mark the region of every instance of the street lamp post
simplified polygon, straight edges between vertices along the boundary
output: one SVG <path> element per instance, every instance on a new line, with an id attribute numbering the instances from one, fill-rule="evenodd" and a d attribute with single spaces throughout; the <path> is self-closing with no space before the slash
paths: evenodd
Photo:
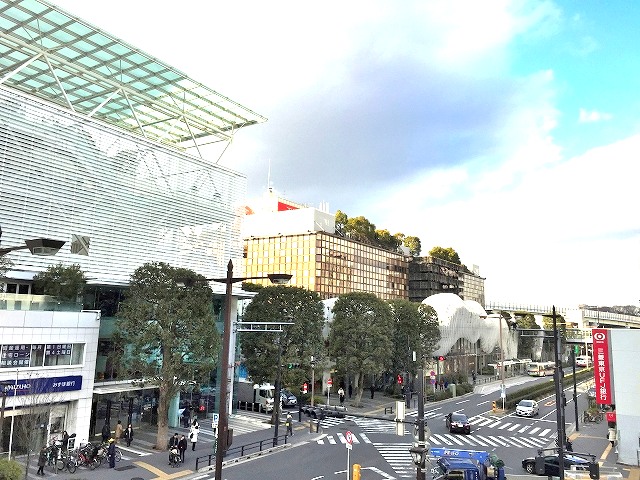
<path id="1" fill-rule="evenodd" d="M 55 255 L 65 243 L 64 241 L 53 240 L 48 238 L 39 238 L 37 239 L 25 240 L 25 245 L 22 245 L 10 247 L 0 248 L 0 258 L 10 252 L 25 249 L 29 249 L 32 255 L 43 256 Z M 1 243 L 2 231 L 0 226 L 0 241 Z"/>
<path id="2" fill-rule="evenodd" d="M 258 277 L 233 277 L 233 264 L 230 259 L 227 266 L 227 274 L 226 278 L 208 279 L 205 280 L 226 284 L 225 299 L 225 310 L 221 364 L 219 411 L 218 438 L 219 445 L 216 451 L 215 474 L 215 480 L 222 480 L 222 464 L 228 441 L 228 403 L 227 399 L 228 393 L 229 365 L 231 321 L 232 285 L 245 280 L 268 278 L 272 283 L 281 284 L 286 283 L 291 279 L 292 275 L 282 274 L 270 274 L 266 276 Z"/>
<path id="3" fill-rule="evenodd" d="M 6 405 L 6 399 L 8 391 L 10 385 L 13 385 L 14 382 L 0 381 L 1 396 L 2 395 L 0 407 L 0 451 L 1 453 L 3 450 L 4 426 L 4 422 Z"/>
<path id="4" fill-rule="evenodd" d="M 506 395 L 505 386 L 505 359 L 503 343 L 502 317 L 501 314 L 498 318 L 499 322 L 500 349 L 501 351 L 501 388 L 502 408 L 503 412 L 505 409 L 505 399 Z"/>

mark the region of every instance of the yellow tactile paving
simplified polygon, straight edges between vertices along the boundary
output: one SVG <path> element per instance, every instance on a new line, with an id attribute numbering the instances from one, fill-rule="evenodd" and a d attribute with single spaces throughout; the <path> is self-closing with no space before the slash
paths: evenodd
<path id="1" fill-rule="evenodd" d="M 151 480 L 170 480 L 182 477 L 194 473 L 190 470 L 184 470 L 172 473 L 166 473 L 160 469 L 156 467 L 145 462 L 138 461 L 134 463 L 140 467 L 157 475 L 158 476 Z"/>

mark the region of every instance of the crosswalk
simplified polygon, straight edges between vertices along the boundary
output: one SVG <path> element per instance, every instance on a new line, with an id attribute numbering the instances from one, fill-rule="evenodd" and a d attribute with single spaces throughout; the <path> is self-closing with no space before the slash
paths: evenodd
<path id="1" fill-rule="evenodd" d="M 416 478 L 416 468 L 412 460 L 409 450 L 409 448 L 413 445 L 409 443 L 398 443 L 394 444 L 388 443 L 374 443 L 375 448 L 394 471 L 398 478 Z"/>
<path id="2" fill-rule="evenodd" d="M 546 448 L 554 439 L 549 437 L 529 436 L 480 435 L 432 434 L 428 439 L 430 445 L 464 449 L 502 447 L 510 447 L 530 449 Z M 346 439 L 342 433 L 338 432 L 337 433 L 329 434 L 316 441 L 318 445 L 329 445 L 346 444 Z M 365 432 L 361 433 L 353 434 L 353 443 L 372 443 Z"/>

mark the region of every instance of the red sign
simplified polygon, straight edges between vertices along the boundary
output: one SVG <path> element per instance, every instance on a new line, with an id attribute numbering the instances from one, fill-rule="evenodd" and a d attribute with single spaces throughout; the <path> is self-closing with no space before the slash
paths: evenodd
<path id="1" fill-rule="evenodd" d="M 302 392 L 303 394 L 307 394 L 308 390 L 308 384 L 306 383 L 303 384 Z"/>
<path id="2" fill-rule="evenodd" d="M 327 381 L 327 385 L 330 386 L 332 386 L 332 380 L 330 377 Z"/>
<path id="3" fill-rule="evenodd" d="M 616 422 L 616 412 L 614 411 L 610 412 L 606 412 L 606 418 L 607 422 Z"/>
<path id="4" fill-rule="evenodd" d="M 609 350 L 608 329 L 592 329 L 593 343 L 593 352 L 596 401 L 597 404 L 610 405 L 614 403 L 612 386 L 611 371 L 609 355 Z"/>

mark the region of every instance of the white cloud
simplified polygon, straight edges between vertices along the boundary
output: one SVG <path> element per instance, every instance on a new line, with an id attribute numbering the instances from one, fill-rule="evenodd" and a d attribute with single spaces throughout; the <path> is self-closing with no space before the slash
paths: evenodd
<path id="1" fill-rule="evenodd" d="M 591 123 L 610 120 L 614 117 L 611 114 L 597 111 L 589 111 L 583 108 L 579 109 L 579 123 Z"/>

